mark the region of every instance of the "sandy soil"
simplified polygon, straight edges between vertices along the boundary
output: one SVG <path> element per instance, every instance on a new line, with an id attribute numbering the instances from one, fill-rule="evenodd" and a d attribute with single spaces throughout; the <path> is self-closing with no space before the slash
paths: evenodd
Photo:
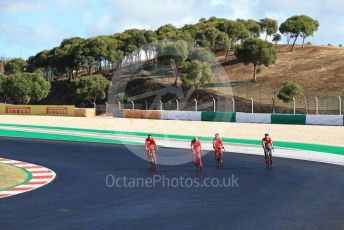
<path id="1" fill-rule="evenodd" d="M 246 124 L 232 123 L 210 122 L 184 121 L 145 120 L 105 117 L 88 118 L 70 117 L 27 116 L 18 116 L 0 115 L 0 123 L 15 124 L 26 124 L 52 126 L 72 127 L 98 129 L 112 130 L 133 131 L 174 134 L 206 136 L 212 136 L 218 131 L 222 137 L 250 139 L 261 139 L 265 132 L 270 133 L 274 140 L 320 144 L 340 146 L 344 146 L 344 127 L 334 126 L 304 126 L 257 124 Z"/>
<path id="2" fill-rule="evenodd" d="M 14 185 L 20 183 L 24 181 L 26 177 L 26 174 L 21 170 L 15 167 L 8 165 L 4 164 L 0 164 L 0 179 L 1 177 L 0 184 L 0 190 Z"/>
<path id="3" fill-rule="evenodd" d="M 295 81 L 301 85 L 305 90 L 313 92 L 325 91 L 326 89 L 330 92 L 335 92 L 339 91 L 341 93 L 344 87 L 344 68 L 343 64 L 344 48 L 323 46 L 305 46 L 305 48 L 301 48 L 301 46 L 296 46 L 294 51 L 290 53 L 290 46 L 284 45 L 277 46 L 278 56 L 276 63 L 268 68 L 264 67 L 261 67 L 261 71 L 258 75 L 258 84 L 277 88 L 281 86 L 286 79 Z M 230 56 L 227 63 L 224 62 L 224 55 L 220 55 L 216 59 L 223 64 L 229 80 L 251 80 L 253 68 L 252 66 L 246 66 L 237 62 L 235 56 Z"/>

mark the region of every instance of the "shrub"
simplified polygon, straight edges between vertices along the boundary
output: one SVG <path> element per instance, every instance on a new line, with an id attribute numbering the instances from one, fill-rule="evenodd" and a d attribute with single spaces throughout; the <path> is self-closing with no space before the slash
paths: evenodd
<path id="1" fill-rule="evenodd" d="M 283 85 L 278 94 L 277 97 L 284 102 L 287 103 L 293 100 L 294 97 L 296 99 L 302 96 L 303 92 L 303 90 L 301 86 L 294 82 L 290 81 L 287 81 L 283 83 Z"/>
<path id="2" fill-rule="evenodd" d="M 123 92 L 119 93 L 116 94 L 116 99 L 123 103 L 126 103 L 127 102 L 127 98 L 128 98 L 126 94 Z"/>

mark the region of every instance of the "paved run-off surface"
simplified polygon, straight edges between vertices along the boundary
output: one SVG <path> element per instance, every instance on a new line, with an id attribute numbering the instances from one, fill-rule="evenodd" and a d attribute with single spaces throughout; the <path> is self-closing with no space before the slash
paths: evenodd
<path id="1" fill-rule="evenodd" d="M 338 146 L 344 147 L 344 127 L 334 126 L 318 126 L 263 124 L 247 124 L 233 123 L 194 121 L 182 121 L 131 119 L 106 117 L 87 118 L 71 117 L 28 116 L 14 116 L 0 115 L 0 124 L 20 124 L 31 125 L 54 126 L 93 129 L 126 131 L 147 132 L 169 134 L 197 136 L 205 136 L 212 137 L 216 132 L 220 133 L 222 137 L 231 138 L 239 138 L 243 139 L 260 140 L 266 132 L 270 133 L 275 141 L 283 141 Z"/>
<path id="2" fill-rule="evenodd" d="M 0 138 L 1 153 L 3 157 L 16 159 L 46 166 L 56 172 L 57 177 L 52 183 L 35 191 L 0 200 L 0 217 L 1 229 L 150 229 L 344 229 L 344 167 L 297 160 L 275 158 L 276 169 L 270 170 L 265 168 L 262 156 L 256 156 L 231 153 L 225 153 L 225 167 L 219 170 L 215 165 L 212 152 L 204 157 L 205 170 L 199 174 L 190 163 L 177 166 L 159 166 L 157 172 L 150 172 L 147 168 L 147 163 L 134 155 L 125 146 L 119 145 L 97 144 L 20 139 Z M 153 188 L 123 188 L 112 186 L 106 186 L 106 178 L 110 176 L 118 179 L 122 177 L 151 179 L 158 176 L 168 178 L 198 178 L 201 182 L 208 178 L 237 178 L 238 187 L 209 187 L 188 188 L 179 186 L 175 188 L 164 187 L 160 184 Z M 188 150 L 161 148 L 158 155 L 180 154 L 181 155 L 190 154 Z M 130 150 L 144 151 L 139 145 Z"/>

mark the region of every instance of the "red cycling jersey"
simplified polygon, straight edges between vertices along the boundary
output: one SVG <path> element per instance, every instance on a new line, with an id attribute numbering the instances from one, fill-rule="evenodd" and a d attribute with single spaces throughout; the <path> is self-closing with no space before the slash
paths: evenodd
<path id="1" fill-rule="evenodd" d="M 200 152 L 201 148 L 201 143 L 198 139 L 197 142 L 195 139 L 191 141 L 191 143 L 193 151 L 198 152 Z"/>
<path id="2" fill-rule="evenodd" d="M 218 138 L 214 138 L 213 141 L 213 147 L 216 149 L 221 149 L 223 146 L 222 140 L 219 136 Z"/>
<path id="3" fill-rule="evenodd" d="M 272 139 L 270 137 L 266 137 L 262 139 L 262 141 L 265 147 L 272 146 Z"/>
<path id="4" fill-rule="evenodd" d="M 147 138 L 145 142 L 146 148 L 146 149 L 150 149 L 151 150 L 155 148 L 156 144 L 155 140 L 152 138 Z"/>

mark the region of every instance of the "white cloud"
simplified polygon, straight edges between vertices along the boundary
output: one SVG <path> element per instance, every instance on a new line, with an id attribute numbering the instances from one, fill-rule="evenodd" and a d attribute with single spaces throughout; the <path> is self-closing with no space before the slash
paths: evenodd
<path id="1" fill-rule="evenodd" d="M 195 0 L 186 1 L 178 0 L 130 0 L 126 1 L 116 0 L 106 0 L 105 2 L 109 4 L 114 10 L 122 16 L 139 18 L 142 20 L 156 20 L 162 18 L 169 18 L 174 19 L 179 16 L 183 16 L 187 15 L 190 11 L 195 6 L 196 2 Z"/>
<path id="2" fill-rule="evenodd" d="M 106 14 L 99 18 L 94 17 L 91 12 L 85 12 L 82 18 L 83 23 L 86 27 L 86 33 L 91 36 L 95 35 L 104 34 L 112 34 L 114 29 L 113 30 L 114 26 L 113 19 L 111 15 Z"/>
<path id="3" fill-rule="evenodd" d="M 258 15 L 256 10 L 259 3 L 259 1 L 257 0 L 239 0 L 237 1 L 231 1 L 229 5 L 228 4 L 229 12 L 228 17 L 230 17 L 232 19 L 242 18 L 245 19 L 251 18 L 252 19 L 256 19 L 257 15 Z"/>
<path id="4" fill-rule="evenodd" d="M 114 18 L 121 21 L 128 21 L 137 22 L 141 24 L 160 25 L 163 23 L 174 22 L 179 26 L 181 21 L 185 21 L 185 18 L 190 18 L 195 13 L 196 7 L 199 1 L 195 0 L 184 1 L 180 0 L 131 0 L 127 1 L 115 0 L 106 0 L 105 3 L 109 4 L 113 11 Z"/>
<path id="5" fill-rule="evenodd" d="M 234 1 L 218 0 L 208 0 L 204 1 L 192 0 L 187 1 L 183 0 L 130 0 L 126 1 L 116 0 L 104 0 L 108 12 L 100 17 L 98 17 L 91 11 L 89 9 L 85 10 L 82 21 L 83 19 L 87 35 L 110 34 L 132 28 L 151 29 L 156 29 L 160 26 L 169 23 L 171 23 L 178 27 L 180 27 L 186 24 L 197 22 L 202 17 L 208 18 L 212 16 L 224 17 L 232 19 L 243 18 L 251 18 L 255 16 L 254 12 L 255 8 L 258 3 L 258 0 L 238 0 Z"/>
<path id="6" fill-rule="evenodd" d="M 306 14 L 320 21 L 320 29 L 312 39 L 312 42 L 322 44 L 344 42 L 340 39 L 344 38 L 344 28 L 340 25 L 344 18 L 344 7 L 343 0 L 285 0 L 281 1 L 277 0 L 152 0 L 104 0 L 100 1 L 86 0 L 53 0 L 49 1 L 37 0 L 0 0 L 0 11 L 1 49 L 9 50 L 9 43 L 12 48 L 16 47 L 24 49 L 43 49 L 58 45 L 62 39 L 71 35 L 86 36 L 94 36 L 102 34 L 111 34 L 131 28 L 155 29 L 164 24 L 171 23 L 178 27 L 191 23 L 195 23 L 201 18 L 207 18 L 214 16 L 230 19 L 245 18 L 260 19 L 266 17 L 275 18 L 280 24 L 288 17 L 299 14 Z M 23 21 L 24 25 L 18 23 L 24 17 L 30 17 L 30 14 L 34 15 L 32 22 Z M 62 27 L 66 26 L 71 27 L 75 25 L 79 28 L 72 28 L 68 31 Z M 60 15 L 67 15 L 69 20 L 74 20 L 72 23 Z M 59 15 L 58 21 L 52 14 Z"/>
<path id="7" fill-rule="evenodd" d="M 72 1 L 70 0 L 58 0 L 58 2 L 59 6 L 64 7 L 68 7 L 72 5 Z"/>
<path id="8" fill-rule="evenodd" d="M 322 4 L 324 4 L 324 1 L 320 0 L 281 0 L 283 1 L 275 0 L 264 0 L 266 1 L 261 1 L 261 4 L 267 9 L 275 11 L 286 12 L 291 10 L 294 11 L 300 10 L 303 11 L 313 11 L 318 9 L 322 7 Z"/>
<path id="9" fill-rule="evenodd" d="M 225 4 L 229 3 L 224 0 L 210 0 L 210 4 L 212 7 L 216 6 L 227 5 Z"/>
<path id="10" fill-rule="evenodd" d="M 4 22 L 0 22 L 0 29 L 4 35 L 4 40 L 6 44 L 20 46 L 42 47 L 46 46 L 50 46 L 54 44 L 58 45 L 58 42 L 62 41 L 62 39 L 69 36 L 69 32 L 54 26 L 47 23 L 40 23 L 33 27 L 29 27 L 29 26 L 12 23 Z"/>
<path id="11" fill-rule="evenodd" d="M 3 13 L 14 13 L 25 12 L 34 10 L 38 10 L 44 7 L 43 3 L 45 3 L 43 1 L 35 0 L 8 0 L 10 1 L 4 0 L 0 0 L 0 12 Z"/>
<path id="12" fill-rule="evenodd" d="M 283 0 L 259 0 L 258 8 L 255 9 L 256 12 L 261 15 L 263 11 L 263 13 L 273 15 L 277 15 L 281 18 L 289 17 L 293 15 L 300 14 L 304 14 L 312 16 L 319 16 L 319 17 L 327 15 L 330 16 L 334 14 L 332 13 L 337 13 L 337 16 L 344 13 L 344 7 L 343 0 Z M 243 0 L 238 0 L 239 3 Z"/>
<path id="13" fill-rule="evenodd" d="M 82 18 L 85 28 L 87 34 L 92 36 L 102 34 L 111 34 L 132 28 L 147 29 L 156 29 L 160 26 L 167 23 L 171 23 L 177 26 L 182 26 L 187 23 L 191 23 L 197 21 L 199 18 L 195 15 L 197 10 L 196 3 L 199 1 L 193 0 L 189 1 L 173 0 L 168 0 L 164 1 L 158 0 L 132 0 L 126 1 L 108 0 L 104 0 L 108 10 L 108 12 L 99 17 L 93 11 L 86 9 Z"/>
<path id="14" fill-rule="evenodd" d="M 183 0 L 130 0 L 126 1 L 116 0 L 105 0 L 105 3 L 109 4 L 118 18 L 133 20 L 138 20 L 141 22 L 147 22 L 151 24 L 157 24 L 161 25 L 162 23 L 173 22 L 178 26 L 182 26 L 187 20 L 190 23 L 202 17 L 221 16 L 226 16 L 235 19 L 240 17 L 244 18 L 253 16 L 255 7 L 260 2 L 257 0 L 233 0 L 229 1 L 223 0 L 206 0 L 202 1 L 196 0 L 191 0 L 187 1 Z"/>
<path id="15" fill-rule="evenodd" d="M 323 2 L 322 8 L 324 8 L 324 10 L 331 12 L 339 13 L 343 15 L 344 11 L 344 4 L 343 0 L 328 0 Z"/>

